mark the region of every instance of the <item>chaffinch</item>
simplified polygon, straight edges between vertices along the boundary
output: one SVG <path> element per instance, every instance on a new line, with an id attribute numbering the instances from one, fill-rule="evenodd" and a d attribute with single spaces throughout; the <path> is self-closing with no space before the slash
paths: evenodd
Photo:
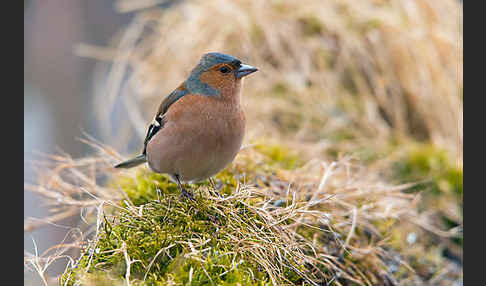
<path id="1" fill-rule="evenodd" d="M 219 53 L 207 53 L 201 58 L 199 63 L 192 71 L 189 78 L 163 100 L 153 121 L 149 127 L 144 142 L 144 147 L 142 153 L 133 159 L 118 164 L 114 168 L 131 168 L 146 162 L 151 170 L 155 172 L 168 174 L 180 189 L 183 196 L 193 198 L 192 194 L 183 187 L 182 182 L 197 182 L 211 177 L 216 174 L 231 162 L 240 150 L 245 130 L 245 116 L 240 103 L 242 83 L 243 77 L 256 72 L 257 68 L 244 64 L 236 58 L 230 55 Z"/>

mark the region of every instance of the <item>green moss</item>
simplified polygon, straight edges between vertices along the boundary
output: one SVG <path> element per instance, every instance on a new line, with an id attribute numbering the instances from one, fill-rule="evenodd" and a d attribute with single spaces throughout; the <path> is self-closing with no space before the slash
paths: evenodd
<path id="1" fill-rule="evenodd" d="M 159 200 L 143 204 L 142 214 L 123 209 L 113 223 L 105 222 L 105 226 L 99 236 L 95 251 L 86 251 L 93 256 L 86 255 L 81 258 L 79 267 L 73 272 L 74 280 L 84 275 L 84 271 L 89 263 L 88 273 L 98 273 L 94 276 L 104 276 L 108 275 L 123 279 L 126 273 L 126 264 L 124 255 L 121 250 L 126 244 L 126 250 L 131 260 L 137 260 L 131 266 L 130 278 L 134 286 L 143 281 L 146 274 L 145 282 L 149 285 L 163 285 L 170 280 L 185 285 L 190 279 L 194 285 L 212 285 L 211 281 L 217 285 L 267 285 L 268 277 L 257 268 L 254 258 L 247 254 L 233 255 L 235 246 L 231 241 L 230 236 L 243 236 L 235 229 L 228 228 L 237 226 L 234 221 L 229 221 L 225 214 L 226 209 L 204 198 L 199 194 L 194 202 L 183 201 L 179 193 L 168 191 Z M 231 207 L 241 213 L 246 220 L 258 222 L 259 218 L 250 212 L 244 204 Z M 145 180 L 138 178 L 138 183 L 154 184 L 149 189 L 155 188 L 155 184 L 151 183 L 150 175 L 146 175 Z M 153 260 L 152 267 L 147 271 L 147 267 Z M 193 246 L 186 244 L 187 241 L 193 241 Z M 98 277 L 96 281 L 106 279 Z"/>
<path id="2" fill-rule="evenodd" d="M 257 144 L 254 148 L 267 157 L 266 162 L 271 166 L 277 166 L 289 170 L 294 169 L 303 165 L 302 161 L 297 155 L 295 151 L 293 151 L 286 147 L 280 145 L 272 144 Z"/>
<path id="3" fill-rule="evenodd" d="M 115 286 L 123 285 L 123 281 L 121 279 L 117 279 L 112 277 L 108 277 L 103 271 L 95 271 L 92 273 L 85 273 L 82 280 L 80 281 L 82 286 L 83 285 L 87 285 L 106 286 Z"/>
<path id="4" fill-rule="evenodd" d="M 195 201 L 182 199 L 179 189 L 163 175 L 152 173 L 145 169 L 140 169 L 135 178 L 123 177 L 118 178 L 110 185 L 121 187 L 135 207 L 118 209 L 111 215 L 106 216 L 95 242 L 87 246 L 76 267 L 65 273 L 61 278 L 62 283 L 69 279 L 68 285 L 74 285 L 75 280 L 98 285 L 120 285 L 124 281 L 127 267 L 124 248 L 131 261 L 130 278 L 132 285 L 188 285 L 190 280 L 192 285 L 271 285 L 271 279 L 259 263 L 251 248 L 251 241 L 262 243 L 256 233 L 270 239 L 267 243 L 274 245 L 283 244 L 279 237 L 273 233 L 271 228 L 266 227 L 265 219 L 249 208 L 253 198 L 242 201 L 231 199 L 219 202 L 209 198 L 208 181 L 188 186 L 194 191 Z M 300 164 L 298 157 L 283 146 L 259 144 L 255 147 L 264 157 L 265 165 L 245 164 L 245 169 L 229 168 L 219 173 L 215 179 L 220 184 L 219 195 L 227 196 L 233 193 L 238 183 L 234 172 L 248 171 L 254 176 L 261 172 L 267 172 L 273 168 L 294 168 Z M 284 272 L 284 277 L 288 282 L 301 284 L 303 279 L 300 274 L 287 267 Z M 297 269 L 303 267 L 289 257 L 289 262 Z"/>
<path id="5" fill-rule="evenodd" d="M 462 167 L 454 165 L 449 159 L 446 152 L 430 144 L 416 144 L 398 161 L 395 164 L 393 170 L 393 177 L 402 183 L 413 182 L 419 182 L 407 191 L 409 192 L 422 192 L 422 198 L 418 206 L 418 211 L 428 211 L 433 208 L 437 214 L 437 223 L 441 225 L 444 229 L 450 229 L 462 225 L 463 217 L 463 172 Z M 462 245 L 463 240 L 462 235 L 451 239 L 455 244 Z M 451 211 L 450 206 L 456 206 L 457 210 Z M 446 205 L 447 209 L 443 209 Z"/>
<path id="6" fill-rule="evenodd" d="M 403 183 L 413 181 L 426 180 L 426 182 L 419 184 L 410 190 L 417 191 L 427 189 L 434 195 L 449 194 L 453 195 L 462 202 L 463 184 L 463 172 L 461 168 L 452 164 L 447 157 L 447 153 L 430 144 L 419 144 L 412 147 L 403 158 L 394 164 L 394 177 Z"/>
<path id="7" fill-rule="evenodd" d="M 135 181 L 130 178 L 124 178 L 122 177 L 117 180 L 116 185 L 122 187 L 130 199 L 136 206 L 147 203 L 156 199 L 157 197 L 157 189 L 163 193 L 169 193 L 177 191 L 177 185 L 170 181 L 168 177 L 164 175 L 150 172 L 147 172 L 144 168 L 137 174 L 137 178 Z"/>
<path id="8" fill-rule="evenodd" d="M 296 222 L 285 217 L 277 218 L 281 225 L 274 229 L 269 226 L 266 218 L 250 206 L 262 201 L 262 197 L 250 196 L 238 199 L 234 192 L 241 182 L 263 184 L 274 190 L 278 189 L 279 173 L 301 167 L 303 162 L 295 151 L 282 145 L 256 141 L 250 153 L 242 152 L 234 164 L 218 174 L 215 179 L 219 195 L 224 200 L 214 200 L 215 191 L 206 181 L 186 186 L 195 193 L 195 200 L 183 200 L 175 184 L 169 181 L 166 175 L 152 173 L 141 167 L 134 177 L 118 177 L 110 184 L 124 190 L 130 203 L 123 202 L 110 213 L 108 209 L 99 232 L 85 248 L 77 266 L 63 274 L 60 282 L 69 285 L 121 285 L 126 284 L 126 254 L 132 262 L 130 269 L 130 281 L 132 285 L 272 285 L 272 280 L 253 246 L 258 244 L 261 249 L 286 249 L 289 245 L 276 230 Z M 301 225 L 295 230 L 304 241 L 312 242 L 314 249 L 325 248 L 327 254 L 339 257 L 343 269 L 356 269 L 364 273 L 369 273 L 369 260 L 352 255 L 349 251 L 341 254 L 343 234 L 332 232 L 323 225 L 318 226 L 325 230 L 319 233 L 312 227 Z M 324 274 L 327 280 L 336 270 L 327 269 L 327 264 L 303 265 L 297 258 L 289 255 L 284 266 L 278 256 L 265 252 L 265 263 L 273 263 L 273 267 L 279 268 L 279 285 L 307 285 L 302 272 L 320 282 Z M 388 247 L 401 251 L 405 250 L 407 233 L 400 229 L 396 219 L 379 220 L 374 223 Z M 408 155 L 408 165 L 401 166 L 404 174 L 429 173 L 433 170 L 442 170 L 441 164 L 446 164 L 440 152 L 434 152 L 437 158 L 428 161 L 418 154 L 411 151 Z M 376 239 L 357 226 L 354 237 L 350 242 L 354 245 L 367 245 Z M 462 172 L 453 169 L 441 178 L 451 182 L 462 176 Z M 282 198 L 271 203 L 275 207 L 288 208 L 289 201 Z M 462 193 L 462 183 L 450 184 L 450 193 Z M 313 249 L 299 249 L 305 254 L 313 256 Z M 369 202 L 365 200 L 355 202 L 358 207 Z M 280 186 L 288 186 L 286 182 Z"/>

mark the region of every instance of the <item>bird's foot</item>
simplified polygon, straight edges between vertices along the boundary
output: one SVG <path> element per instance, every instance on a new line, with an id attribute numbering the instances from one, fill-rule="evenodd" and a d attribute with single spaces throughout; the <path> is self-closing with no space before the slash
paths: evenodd
<path id="1" fill-rule="evenodd" d="M 209 177 L 211 178 L 208 179 L 211 186 L 214 190 L 217 190 L 215 183 L 213 179 L 214 178 Z"/>
<path id="2" fill-rule="evenodd" d="M 194 200 L 194 195 L 192 194 L 193 193 L 188 191 L 184 188 L 181 189 L 181 194 L 183 198 L 188 198 L 186 199 Z"/>
<path id="3" fill-rule="evenodd" d="M 217 187 L 213 178 L 210 177 L 209 180 L 210 185 L 212 189 L 212 191 L 210 188 L 210 192 L 214 193 L 216 196 L 221 197 L 221 195 L 219 191 L 220 188 Z"/>

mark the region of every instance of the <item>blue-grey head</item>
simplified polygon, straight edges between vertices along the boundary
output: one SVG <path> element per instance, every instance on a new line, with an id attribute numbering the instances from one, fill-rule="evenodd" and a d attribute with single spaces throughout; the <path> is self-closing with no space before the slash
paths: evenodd
<path id="1" fill-rule="evenodd" d="M 227 54 L 211 52 L 203 55 L 199 63 L 192 71 L 186 83 L 186 87 L 190 92 L 205 95 L 215 96 L 230 88 L 240 81 L 244 77 L 259 70 L 252 66 L 242 63 L 239 59 Z"/>

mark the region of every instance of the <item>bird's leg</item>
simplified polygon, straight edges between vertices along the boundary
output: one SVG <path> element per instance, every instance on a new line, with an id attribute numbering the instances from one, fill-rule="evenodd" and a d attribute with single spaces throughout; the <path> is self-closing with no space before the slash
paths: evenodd
<path id="1" fill-rule="evenodd" d="M 214 181 L 212 177 L 208 177 L 210 178 L 208 179 L 211 186 L 214 190 L 216 190 L 216 186 Z"/>
<path id="2" fill-rule="evenodd" d="M 194 197 L 192 193 L 187 191 L 184 187 L 183 187 L 178 174 L 175 174 L 174 176 L 176 180 L 177 184 L 181 191 L 182 196 L 189 199 L 194 200 Z"/>
<path id="3" fill-rule="evenodd" d="M 216 195 L 220 197 L 221 196 L 218 189 L 217 188 L 213 178 L 211 177 L 208 178 L 208 179 L 212 189 Z"/>

